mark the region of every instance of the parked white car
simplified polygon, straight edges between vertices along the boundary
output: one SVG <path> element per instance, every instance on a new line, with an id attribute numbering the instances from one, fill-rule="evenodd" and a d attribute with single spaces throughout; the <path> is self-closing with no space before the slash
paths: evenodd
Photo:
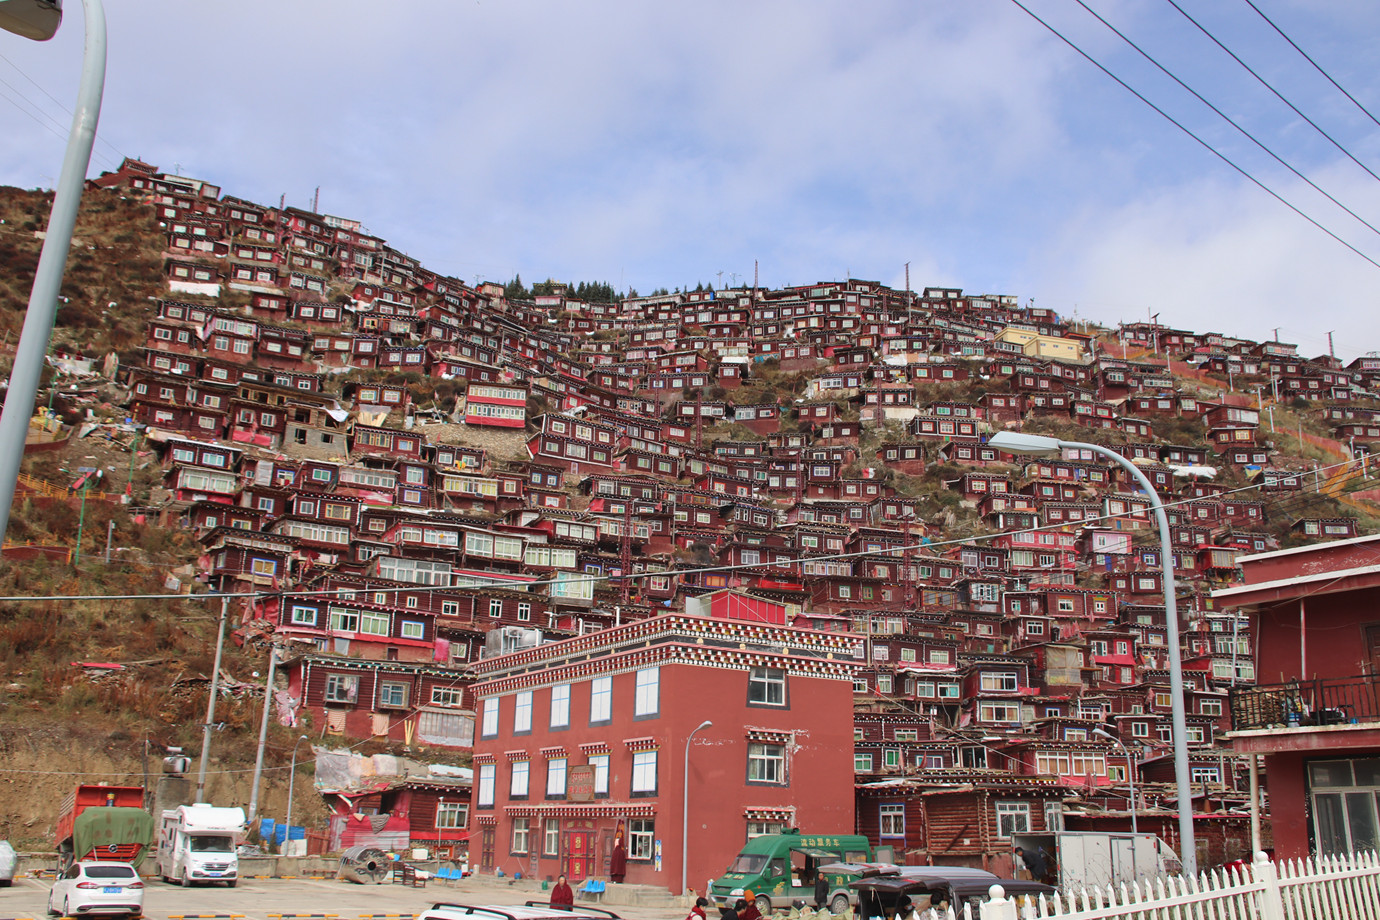
<path id="1" fill-rule="evenodd" d="M 59 875 L 50 891 L 47 908 L 49 915 L 71 917 L 87 914 L 125 914 L 133 918 L 139 918 L 143 912 L 144 883 L 130 863 L 101 861 L 77 861 Z"/>
<path id="2" fill-rule="evenodd" d="M 12 885 L 17 866 L 17 854 L 13 847 L 8 840 L 0 840 L 0 887 L 7 887 Z"/>

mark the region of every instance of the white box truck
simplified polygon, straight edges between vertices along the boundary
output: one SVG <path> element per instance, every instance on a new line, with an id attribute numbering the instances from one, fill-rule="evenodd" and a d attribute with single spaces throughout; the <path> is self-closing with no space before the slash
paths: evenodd
<path id="1" fill-rule="evenodd" d="M 186 886 L 202 883 L 221 882 L 232 888 L 238 881 L 238 863 L 236 847 L 244 834 L 246 819 L 243 807 L 220 807 L 201 803 L 181 806 L 163 811 L 159 832 L 157 852 L 158 872 L 165 881 Z"/>
<path id="2" fill-rule="evenodd" d="M 1012 834 L 1012 847 L 1021 847 L 1027 852 L 1038 853 L 1042 848 L 1047 855 L 1053 884 L 1066 891 L 1082 888 L 1106 888 L 1178 873 L 1181 869 L 1178 857 L 1157 835 L 1150 833 L 1060 831 L 1052 833 Z M 1013 857 L 1017 871 L 1023 868 L 1020 859 Z"/>

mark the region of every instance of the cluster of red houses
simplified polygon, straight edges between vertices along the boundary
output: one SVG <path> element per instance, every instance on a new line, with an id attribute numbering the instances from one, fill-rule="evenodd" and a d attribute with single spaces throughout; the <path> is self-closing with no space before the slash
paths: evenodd
<path id="1" fill-rule="evenodd" d="M 282 648 L 293 715 L 329 736 L 473 750 L 474 796 L 412 826 L 418 839 L 472 836 L 470 858 L 482 870 L 604 875 L 616 838 L 629 852 L 628 880 L 665 884 L 679 876 L 688 833 L 695 880 L 718 872 L 746 837 L 787 827 L 866 833 L 915 861 L 1008 865 L 1011 834 L 1127 821 L 1130 781 L 1146 790 L 1141 827 L 1173 812 L 1167 629 L 1181 631 L 1196 807 L 1222 832 L 1199 834 L 1203 865 L 1240 855 L 1246 796 L 1242 760 L 1214 743 L 1230 726 L 1229 691 L 1254 681 L 1254 619 L 1217 609 L 1209 589 L 1239 577 L 1238 556 L 1274 550 L 1287 493 L 1310 486 L 1301 468 L 1284 466 L 1260 430 L 1258 383 L 1275 399 L 1317 399 L 1345 413 L 1380 384 L 1380 369 L 1296 358 L 1293 347 L 1131 324 L 1109 343 L 1010 297 L 928 287 L 918 294 L 860 280 L 784 288 L 698 291 L 586 304 L 557 293 L 523 302 L 431 272 L 348 220 L 223 197 L 216 187 L 132 161 L 96 182 L 149 197 L 167 228 L 169 292 L 150 316 L 144 365 L 130 371 L 131 408 L 163 455 L 168 514 L 200 534 L 206 579 L 245 596 L 242 634 L 271 635 Z M 1161 559 L 1146 498 L 1120 470 L 1071 448 L 1061 458 L 1024 461 L 986 445 L 991 431 L 1025 424 L 1079 426 L 1133 458 L 1170 506 L 1174 558 Z M 500 456 L 455 437 L 428 438 L 406 372 L 464 382 L 466 396 L 449 421 L 524 429 L 526 457 Z M 1176 390 L 1169 358 L 1231 374 L 1231 390 L 1212 399 Z M 1165 623 L 1160 574 L 1168 563 L 1189 592 L 1178 624 Z M 1299 522 L 1306 537 L 1354 535 L 1341 518 Z M 689 827 L 676 807 L 687 785 L 705 794 Z M 764 385 L 791 377 L 790 397 Z M 1154 825 L 1173 843 L 1173 820 Z M 1093 734 L 1111 728 L 1124 747 Z"/>

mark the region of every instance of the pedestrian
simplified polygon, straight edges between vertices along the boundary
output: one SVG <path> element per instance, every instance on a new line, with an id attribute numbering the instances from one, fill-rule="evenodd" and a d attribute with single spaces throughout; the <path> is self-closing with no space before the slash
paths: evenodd
<path id="1" fill-rule="evenodd" d="M 560 908 L 573 908 L 574 900 L 574 894 L 568 883 L 565 875 L 561 874 L 551 892 L 550 899 L 550 906 Z"/>
<path id="2" fill-rule="evenodd" d="M 724 906 L 720 909 L 720 920 L 738 920 L 739 914 L 736 908 L 736 904 L 731 904 L 726 902 Z M 743 904 L 745 909 L 746 903 L 740 899 L 739 903 Z"/>
<path id="3" fill-rule="evenodd" d="M 1048 873 L 1048 860 L 1046 852 L 1042 848 L 1038 851 L 1033 853 L 1025 850 L 1021 847 L 1016 847 L 1014 851 L 1030 874 L 1032 879 L 1036 881 L 1043 881 Z"/>
<path id="4" fill-rule="evenodd" d="M 748 890 L 744 892 L 744 897 L 746 904 L 746 910 L 742 917 L 742 920 L 762 920 L 762 915 L 756 905 L 756 898 L 754 892 Z"/>
<path id="5" fill-rule="evenodd" d="M 706 897 L 697 897 L 694 905 L 687 916 L 686 920 L 706 920 L 706 914 L 705 909 L 709 903 Z"/>
<path id="6" fill-rule="evenodd" d="M 824 909 L 830 893 L 830 887 L 828 877 L 821 871 L 817 870 L 814 888 L 814 895 L 815 905 L 817 909 Z"/>
<path id="7" fill-rule="evenodd" d="M 610 862 L 610 881 L 622 884 L 626 875 L 627 852 L 623 842 L 622 832 L 616 835 Z"/>

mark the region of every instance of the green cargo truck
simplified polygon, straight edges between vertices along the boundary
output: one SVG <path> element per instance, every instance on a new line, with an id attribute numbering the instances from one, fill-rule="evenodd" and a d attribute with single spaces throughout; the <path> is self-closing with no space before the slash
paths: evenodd
<path id="1" fill-rule="evenodd" d="M 710 898 L 719 907 L 731 905 L 747 891 L 754 892 L 758 909 L 765 914 L 778 907 L 790 907 L 794 900 L 813 905 L 815 880 L 820 868 L 839 863 L 867 863 L 873 861 L 874 851 L 867 838 L 859 835 L 805 834 L 793 830 L 780 834 L 759 836 L 749 839 L 723 875 L 710 885 Z M 832 913 L 840 913 L 848 907 L 853 897 L 848 885 L 859 876 L 850 872 L 832 872 L 826 869 L 825 876 L 830 881 L 830 894 L 827 903 Z"/>

